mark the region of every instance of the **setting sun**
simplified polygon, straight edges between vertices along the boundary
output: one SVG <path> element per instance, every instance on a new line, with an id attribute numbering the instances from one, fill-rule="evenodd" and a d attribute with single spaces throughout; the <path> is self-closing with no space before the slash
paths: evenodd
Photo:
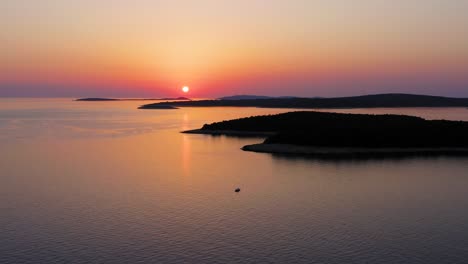
<path id="1" fill-rule="evenodd" d="M 188 93 L 190 89 L 188 86 L 184 86 L 182 89 L 182 90 L 184 93 Z"/>

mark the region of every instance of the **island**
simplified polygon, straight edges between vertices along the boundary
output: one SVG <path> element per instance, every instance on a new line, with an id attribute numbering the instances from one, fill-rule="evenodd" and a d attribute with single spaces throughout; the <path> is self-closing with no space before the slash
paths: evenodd
<path id="1" fill-rule="evenodd" d="M 372 108 L 385 107 L 389 108 L 404 107 L 468 107 L 468 98 L 455 98 L 424 95 L 402 94 L 379 94 L 375 95 L 370 95 L 346 97 L 328 98 L 294 98 L 286 97 L 280 98 L 250 99 L 228 100 L 204 100 L 182 101 L 165 102 L 162 104 L 168 104 L 177 107 L 253 107 L 276 108 L 314 109 L 347 108 Z M 143 109 L 158 109 L 158 103 L 145 105 Z"/>
<path id="2" fill-rule="evenodd" d="M 158 104 L 157 106 L 150 108 L 153 109 L 179 109 L 176 107 L 171 105 L 163 104 Z M 146 106 L 140 106 L 139 109 L 148 109 L 144 107 Z"/>
<path id="3" fill-rule="evenodd" d="M 262 99 L 266 99 L 283 98 L 296 98 L 298 97 L 286 96 L 274 97 L 270 96 L 252 95 L 235 95 L 231 96 L 227 96 L 218 98 L 218 100 L 251 100 Z"/>
<path id="4" fill-rule="evenodd" d="M 302 154 L 331 157 L 338 156 L 361 156 L 423 154 L 429 154 L 468 155 L 468 122 L 440 120 L 427 120 L 418 117 L 401 115 L 382 115 L 348 114 L 307 111 L 298 111 L 274 115 L 257 116 L 206 124 L 199 130 L 182 131 L 186 133 L 195 133 L 219 135 L 246 135 L 267 137 L 262 143 L 244 146 L 242 150 L 249 151 L 288 154 Z"/>
<path id="5" fill-rule="evenodd" d="M 74 100 L 77 101 L 87 101 L 91 102 L 100 101 L 119 101 L 119 99 L 109 98 L 81 98 L 79 99 Z"/>
<path id="6" fill-rule="evenodd" d="M 192 100 L 186 97 L 181 97 L 173 98 L 167 97 L 169 98 L 126 98 L 122 99 L 110 98 L 82 98 L 74 100 L 76 101 L 86 101 L 90 102 L 103 101 L 176 101 L 174 100 L 181 101 L 188 101 Z M 160 109 L 162 108 L 157 108 Z"/>

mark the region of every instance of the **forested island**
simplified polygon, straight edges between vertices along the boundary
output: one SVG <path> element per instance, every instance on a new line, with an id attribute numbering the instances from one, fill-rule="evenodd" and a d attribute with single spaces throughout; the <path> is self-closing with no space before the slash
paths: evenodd
<path id="1" fill-rule="evenodd" d="M 374 115 L 330 113 L 307 111 L 301 111 L 274 115 L 258 116 L 206 124 L 200 130 L 184 131 L 188 133 L 219 134 L 236 135 L 254 135 L 267 137 L 262 144 L 244 146 L 244 150 L 263 152 L 326 155 L 392 154 L 468 154 L 468 122 L 439 120 L 427 120 L 417 117 L 401 115 Z"/>
<path id="2" fill-rule="evenodd" d="M 287 98 L 246 99 L 234 100 L 207 100 L 179 101 L 149 104 L 141 106 L 140 109 L 159 109 L 158 104 L 162 104 L 171 105 L 177 107 L 254 107 L 277 108 L 286 108 L 307 109 L 320 108 L 324 109 L 337 108 L 360 108 L 399 107 L 468 107 L 468 98 L 455 98 L 423 95 L 401 94 L 379 94 L 377 95 L 369 95 L 348 97 L 328 98 Z"/>

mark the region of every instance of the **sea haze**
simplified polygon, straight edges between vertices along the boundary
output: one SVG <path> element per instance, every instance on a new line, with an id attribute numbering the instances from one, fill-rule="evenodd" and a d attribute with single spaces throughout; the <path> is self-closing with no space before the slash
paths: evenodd
<path id="1" fill-rule="evenodd" d="M 104 102 L 75 102 L 70 99 L 0 99 L 0 263 L 280 263 L 463 263 L 468 259 L 468 157 L 416 157 L 400 159 L 340 160 L 320 160 L 244 152 L 240 150 L 242 146 L 259 142 L 263 139 L 184 134 L 179 131 L 198 128 L 207 123 L 255 115 L 282 113 L 292 109 L 234 108 L 182 108 L 174 110 L 137 110 L 141 102 L 126 101 Z M 468 120 L 468 110 L 464 108 L 377 108 L 373 109 L 330 109 L 326 111 L 353 113 L 408 114 L 433 119 Z M 238 194 L 233 191 L 238 187 L 242 189 Z"/>

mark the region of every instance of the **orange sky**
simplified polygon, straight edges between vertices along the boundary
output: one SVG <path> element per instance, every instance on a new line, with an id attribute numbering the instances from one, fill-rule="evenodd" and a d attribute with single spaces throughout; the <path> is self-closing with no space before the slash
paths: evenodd
<path id="1" fill-rule="evenodd" d="M 330 0 L 260 1 L 98 1 L 54 1 L 50 0 L 36 1 L 17 0 L 0 3 L 0 35 L 3 47 L 0 51 L 0 96 L 166 96 L 178 95 L 183 84 L 190 86 L 192 97 L 212 97 L 229 94 L 258 94 L 312 96 L 333 96 L 388 92 L 402 92 L 468 96 L 468 20 L 467 16 L 468 4 L 464 1 L 415 0 L 410 2 L 401 0 L 393 1 L 364 0 L 347 2 Z"/>

